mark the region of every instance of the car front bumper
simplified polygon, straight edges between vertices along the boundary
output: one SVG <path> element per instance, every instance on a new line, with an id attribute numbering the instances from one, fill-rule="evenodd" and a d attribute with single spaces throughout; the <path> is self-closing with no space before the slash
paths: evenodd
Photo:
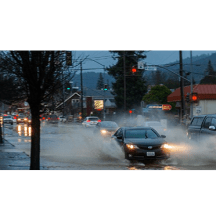
<path id="1" fill-rule="evenodd" d="M 125 149 L 125 150 L 128 155 L 128 159 L 135 160 L 159 160 L 168 159 L 170 156 L 169 152 L 166 152 L 161 149 L 149 150 L 141 149 L 137 149 L 131 150 Z M 148 155 L 149 153 L 154 156 L 150 156 Z"/>

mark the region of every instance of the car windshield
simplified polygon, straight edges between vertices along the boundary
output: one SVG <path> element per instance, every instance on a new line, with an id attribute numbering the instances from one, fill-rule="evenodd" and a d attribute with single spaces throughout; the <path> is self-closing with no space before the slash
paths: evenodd
<path id="1" fill-rule="evenodd" d="M 118 128 L 117 127 L 119 126 L 114 122 L 108 121 L 106 122 L 101 122 L 101 127 L 107 128 L 108 127 Z"/>
<path id="2" fill-rule="evenodd" d="M 50 115 L 49 117 L 52 119 L 57 119 L 57 116 L 55 115 Z"/>
<path id="3" fill-rule="evenodd" d="M 130 130 L 126 130 L 125 135 L 126 138 L 151 138 L 149 139 L 157 138 L 158 136 L 153 130 L 149 129 L 128 129 Z"/>
<path id="4" fill-rule="evenodd" d="M 13 118 L 10 116 L 4 116 L 4 118 Z"/>

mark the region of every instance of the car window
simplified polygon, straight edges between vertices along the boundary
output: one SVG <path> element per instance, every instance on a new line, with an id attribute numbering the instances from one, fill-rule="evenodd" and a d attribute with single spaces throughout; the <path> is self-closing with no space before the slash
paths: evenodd
<path id="1" fill-rule="evenodd" d="M 212 118 L 211 125 L 215 126 L 216 128 L 216 118 Z"/>
<path id="2" fill-rule="evenodd" d="M 10 120 L 11 116 L 5 116 L 3 117 L 8 119 L 9 118 Z"/>
<path id="3" fill-rule="evenodd" d="M 89 120 L 92 121 L 98 121 L 98 118 L 96 118 L 90 117 Z"/>
<path id="4" fill-rule="evenodd" d="M 123 132 L 121 128 L 117 130 L 115 134 L 115 136 L 123 136 Z"/>
<path id="5" fill-rule="evenodd" d="M 204 123 L 204 127 L 203 125 L 204 128 L 209 128 L 209 127 L 211 124 L 212 118 L 209 117 L 208 119 L 207 117 Z"/>
<path id="6" fill-rule="evenodd" d="M 130 130 L 126 130 L 125 135 L 126 138 L 157 138 L 158 136 L 153 130 L 149 129 L 130 129 L 132 130 L 128 129 Z"/>

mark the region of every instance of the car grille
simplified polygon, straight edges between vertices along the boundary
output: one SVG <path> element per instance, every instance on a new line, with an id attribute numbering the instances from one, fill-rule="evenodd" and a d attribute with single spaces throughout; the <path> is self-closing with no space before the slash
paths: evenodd
<path id="1" fill-rule="evenodd" d="M 140 149 L 151 150 L 159 149 L 161 146 L 162 145 L 137 145 Z M 147 148 L 150 146 L 152 146 L 152 149 Z"/>

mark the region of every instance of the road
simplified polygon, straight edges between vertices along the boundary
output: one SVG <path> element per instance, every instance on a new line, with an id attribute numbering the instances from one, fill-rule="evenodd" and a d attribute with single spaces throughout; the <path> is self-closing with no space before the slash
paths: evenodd
<path id="1" fill-rule="evenodd" d="M 130 162 L 124 159 L 124 155 L 119 146 L 111 146 L 109 142 L 105 142 L 101 139 L 93 135 L 92 129 L 86 129 L 77 124 L 67 124 L 63 123 L 55 124 L 48 124 L 42 121 L 41 126 L 41 166 L 49 166 L 49 169 L 74 170 L 142 170 L 146 169 L 153 170 L 216 170 L 216 161 L 215 153 L 195 144 L 189 144 L 185 136 L 185 132 L 179 129 L 173 130 L 167 133 L 167 140 L 172 143 L 173 143 L 174 149 L 171 153 L 171 158 L 165 161 L 157 161 L 154 163 Z M 22 124 L 10 126 L 9 125 L 4 128 L 5 138 L 14 145 L 16 149 L 26 153 L 26 154 L 30 156 L 31 133 L 31 128 Z"/>

